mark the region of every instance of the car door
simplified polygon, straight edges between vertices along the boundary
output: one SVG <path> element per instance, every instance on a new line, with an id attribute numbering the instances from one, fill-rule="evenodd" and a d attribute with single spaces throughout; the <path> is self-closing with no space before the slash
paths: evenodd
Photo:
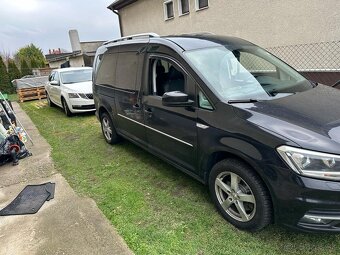
<path id="1" fill-rule="evenodd" d="M 188 94 L 189 98 L 195 102 L 195 82 L 187 73 L 176 60 L 170 57 L 151 55 L 148 61 L 149 86 L 148 90 L 144 92 L 143 101 L 144 118 L 145 122 L 147 139 L 149 148 L 161 155 L 190 171 L 194 171 L 196 167 L 197 137 L 196 118 L 197 120 L 196 105 L 188 107 L 171 107 L 162 105 L 162 96 L 165 92 L 176 91 L 180 91 Z"/>
<path id="2" fill-rule="evenodd" d="M 115 87 L 115 107 L 117 115 L 118 131 L 135 142 L 145 146 L 146 142 L 146 136 L 145 132 L 143 111 L 141 107 L 140 96 L 141 79 L 142 71 L 142 66 L 144 58 L 144 53 L 141 53 L 141 48 L 145 47 L 146 43 L 133 43 L 133 44 L 120 45 L 120 51 L 117 55 L 118 60 L 117 61 Z"/>
<path id="3" fill-rule="evenodd" d="M 54 99 L 56 104 L 62 105 L 61 100 L 61 92 L 62 86 L 60 77 L 60 73 L 58 72 L 56 72 L 54 76 L 54 80 L 56 83 L 57 84 L 53 86 L 53 91 Z"/>
<path id="4" fill-rule="evenodd" d="M 47 91 L 52 102 L 56 104 L 61 105 L 60 98 L 60 77 L 58 73 L 58 72 L 55 71 L 51 73 L 49 80 L 49 84 L 47 88 Z M 59 94 L 59 99 L 58 97 Z"/>

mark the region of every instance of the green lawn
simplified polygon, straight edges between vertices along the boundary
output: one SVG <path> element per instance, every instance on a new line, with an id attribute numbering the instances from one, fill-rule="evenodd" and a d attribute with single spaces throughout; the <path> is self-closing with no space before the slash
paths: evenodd
<path id="1" fill-rule="evenodd" d="M 206 187 L 136 146 L 126 141 L 118 145 L 112 146 L 106 144 L 102 136 L 99 123 L 94 115 L 79 115 L 68 119 L 59 108 L 50 108 L 38 101 L 22 103 L 21 105 L 53 148 L 52 155 L 57 168 L 79 194 L 93 198 L 99 207 L 119 232 L 133 251 L 137 254 L 243 254 L 340 254 L 340 235 L 310 234 L 298 233 L 276 226 L 270 226 L 261 232 L 253 234 L 239 231 L 222 219 L 215 209 L 210 199 Z"/>

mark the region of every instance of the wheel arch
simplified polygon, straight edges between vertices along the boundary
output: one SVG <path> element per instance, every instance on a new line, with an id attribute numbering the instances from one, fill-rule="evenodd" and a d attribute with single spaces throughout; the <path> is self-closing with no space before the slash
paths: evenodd
<path id="1" fill-rule="evenodd" d="M 106 113 L 110 115 L 108 110 L 103 106 L 100 106 L 98 110 L 98 115 L 100 120 L 101 118 L 103 113 Z"/>
<path id="2" fill-rule="evenodd" d="M 264 177 L 262 172 L 261 174 L 260 172 L 260 168 L 252 161 L 248 158 L 244 156 L 239 155 L 235 153 L 227 151 L 221 151 L 216 151 L 210 154 L 207 159 L 203 162 L 202 167 L 204 171 L 204 183 L 207 185 L 209 182 L 209 176 L 212 169 L 214 165 L 223 160 L 232 158 L 237 160 L 245 164 L 250 168 L 254 170 L 253 171 L 259 178 L 262 182 L 264 186 L 267 190 L 271 200 L 272 206 L 274 212 L 273 216 L 273 220 L 275 218 L 275 214 L 276 208 L 275 199 L 273 199 L 273 191 L 271 187 Z"/>

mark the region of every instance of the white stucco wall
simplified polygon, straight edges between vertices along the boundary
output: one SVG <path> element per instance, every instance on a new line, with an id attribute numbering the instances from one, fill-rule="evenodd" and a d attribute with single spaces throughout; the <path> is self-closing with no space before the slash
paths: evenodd
<path id="1" fill-rule="evenodd" d="M 174 0 L 174 9 L 175 16 L 173 20 L 164 21 L 163 0 L 138 0 L 138 1 L 120 10 L 123 31 L 123 35 L 127 35 L 146 32 L 155 32 L 161 35 L 201 32 L 205 31 L 217 34 L 236 36 L 246 39 L 263 47 L 268 47 L 340 40 L 340 0 L 209 0 L 209 8 L 199 11 L 195 11 L 195 0 L 190 0 L 190 15 L 178 16 L 178 0 Z"/>

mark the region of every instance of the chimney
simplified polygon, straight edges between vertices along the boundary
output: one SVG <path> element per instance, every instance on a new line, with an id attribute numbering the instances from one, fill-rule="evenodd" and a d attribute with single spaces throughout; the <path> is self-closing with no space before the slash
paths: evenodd
<path id="1" fill-rule="evenodd" d="M 50 48 L 49 50 L 49 54 L 51 54 L 52 53 Z"/>
<path id="2" fill-rule="evenodd" d="M 76 30 L 70 30 L 69 32 L 69 36 L 71 44 L 72 50 L 73 52 L 77 51 L 81 51 L 81 47 L 79 38 L 78 31 Z"/>

